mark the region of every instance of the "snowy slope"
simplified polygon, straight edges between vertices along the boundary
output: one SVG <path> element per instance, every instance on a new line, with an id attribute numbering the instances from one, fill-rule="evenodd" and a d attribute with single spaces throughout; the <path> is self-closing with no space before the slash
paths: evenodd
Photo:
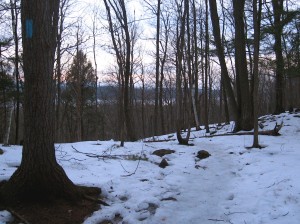
<path id="1" fill-rule="evenodd" d="M 251 224 L 270 223 L 277 223 L 300 224 L 300 114 L 292 114 L 286 113 L 276 116 L 269 115 L 261 118 L 259 122 L 264 125 L 263 130 L 273 129 L 276 123 L 283 122 L 284 126 L 280 131 L 281 136 L 259 136 L 259 142 L 266 148 L 249 150 L 245 148 L 252 145 L 253 137 L 249 135 L 233 136 L 205 137 L 205 131 L 192 131 L 193 146 L 184 146 L 178 145 L 174 134 L 156 137 L 156 139 L 169 139 L 169 142 L 149 142 L 143 141 L 131 143 L 126 143 L 124 148 L 118 147 L 118 142 L 110 141 L 84 142 L 56 145 L 57 159 L 73 182 L 81 185 L 101 187 L 105 200 L 110 206 L 97 211 L 90 217 L 86 219 L 85 224 L 95 224 L 105 220 L 110 220 L 114 223 L 149 223 L 157 224 L 161 223 L 176 224 L 186 223 L 195 224 L 232 223 L 236 224 L 243 223 Z M 6 151 L 0 158 L 0 181 L 9 178 L 21 161 L 21 148 L 17 146 L 12 146 L 8 148 L 0 147 Z M 168 161 L 169 166 L 162 170 L 158 165 L 162 159 L 151 153 L 158 149 L 175 149 L 175 153 L 163 156 Z M 212 155 L 206 159 L 200 160 L 195 156 L 199 150 L 206 150 Z M 9 213 L 3 210 L 0 214 L 0 222 L 5 223 L 10 217 Z M 230 132 L 233 124 L 223 126 L 216 134 Z M 99 158 L 92 157 L 95 155 L 103 156 Z M 88 157 L 85 153 L 90 153 Z"/>

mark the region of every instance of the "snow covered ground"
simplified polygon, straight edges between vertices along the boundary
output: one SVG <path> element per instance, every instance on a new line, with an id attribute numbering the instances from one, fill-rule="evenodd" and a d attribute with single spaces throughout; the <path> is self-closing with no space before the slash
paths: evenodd
<path id="1" fill-rule="evenodd" d="M 168 139 L 168 142 L 149 142 L 143 141 L 131 143 L 126 143 L 124 148 L 118 147 L 119 143 L 114 141 L 82 142 L 56 145 L 57 159 L 73 182 L 80 185 L 101 187 L 104 199 L 110 206 L 104 207 L 85 220 L 84 224 L 95 224 L 105 220 L 110 220 L 114 223 L 124 223 L 132 224 L 136 223 L 199 224 L 229 223 L 236 224 L 261 224 L 265 223 L 280 224 L 300 224 L 300 114 L 293 114 L 285 113 L 277 116 L 268 115 L 261 118 L 260 123 L 264 126 L 262 130 L 274 129 L 275 122 L 285 124 L 280 131 L 281 136 L 260 136 L 259 140 L 264 149 L 245 149 L 252 145 L 253 137 L 249 135 L 235 136 L 204 137 L 205 131 L 193 131 L 191 136 L 194 146 L 185 146 L 179 145 L 174 134 L 156 137 L 161 140 Z M 0 157 L 0 181 L 10 177 L 20 163 L 21 157 L 21 147 L 17 146 L 1 147 L 5 152 Z M 163 156 L 170 164 L 164 169 L 158 166 L 162 158 L 152 154 L 156 149 L 172 149 L 175 153 Z M 208 158 L 200 160 L 196 157 L 198 150 L 206 150 L 212 155 Z M 11 218 L 9 212 L 3 211 L 0 214 L 0 223 L 4 223 Z M 232 130 L 232 124 L 221 127 L 216 134 L 225 133 Z"/>

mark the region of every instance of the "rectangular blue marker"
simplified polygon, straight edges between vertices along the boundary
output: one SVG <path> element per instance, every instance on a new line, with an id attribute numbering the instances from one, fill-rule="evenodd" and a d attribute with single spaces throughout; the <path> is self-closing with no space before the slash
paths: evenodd
<path id="1" fill-rule="evenodd" d="M 33 34 L 33 20 L 31 19 L 26 19 L 26 38 L 32 38 Z"/>

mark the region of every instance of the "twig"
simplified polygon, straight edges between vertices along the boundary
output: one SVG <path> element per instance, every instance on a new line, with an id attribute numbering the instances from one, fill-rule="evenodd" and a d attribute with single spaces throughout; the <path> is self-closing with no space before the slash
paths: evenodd
<path id="1" fill-rule="evenodd" d="M 110 205 L 100 199 L 95 198 L 85 195 L 84 194 L 84 198 L 90 201 L 96 202 L 105 206 L 110 206 Z"/>
<path id="2" fill-rule="evenodd" d="M 247 213 L 245 212 L 231 212 L 227 213 L 223 213 L 227 216 L 232 215 L 232 214 L 236 214 Z"/>
<path id="3" fill-rule="evenodd" d="M 225 222 L 225 220 L 219 219 L 207 219 L 210 221 L 217 221 L 222 222 L 220 221 Z"/>
<path id="4" fill-rule="evenodd" d="M 165 139 L 161 140 L 147 140 L 143 142 L 145 142 L 149 143 L 162 142 L 176 141 L 176 139 Z"/>
<path id="5" fill-rule="evenodd" d="M 283 182 L 286 182 L 290 180 L 291 179 L 284 179 L 276 183 L 275 182 L 271 185 L 265 188 L 269 188 L 275 185 L 276 184 L 277 185 Z"/>
<path id="6" fill-rule="evenodd" d="M 282 215 L 282 216 L 286 216 L 290 213 L 288 211 L 287 213 Z"/>
<path id="7" fill-rule="evenodd" d="M 119 159 L 121 157 L 127 157 L 132 156 L 130 155 L 125 154 L 127 155 L 122 154 L 124 155 L 119 154 L 113 155 L 100 155 L 92 153 L 87 153 L 79 151 L 73 146 L 70 146 L 78 153 L 80 153 L 85 155 L 89 157 L 96 158 L 101 158 L 106 159 L 104 158 L 113 159 Z"/>
<path id="8" fill-rule="evenodd" d="M 81 162 L 85 161 L 87 159 L 81 159 L 71 158 L 69 159 L 59 159 L 59 161 L 69 161 L 73 160 Z"/>
<path id="9" fill-rule="evenodd" d="M 30 224 L 28 221 L 19 214 L 13 210 L 9 209 L 8 210 L 9 212 L 18 219 L 22 222 L 26 224 Z"/>
<path id="10" fill-rule="evenodd" d="M 275 181 L 273 184 L 265 188 L 269 188 L 275 185 Z"/>
<path id="11" fill-rule="evenodd" d="M 121 162 L 122 161 L 119 161 L 121 166 L 125 172 L 129 173 L 131 172 L 127 171 Z"/>
<path id="12" fill-rule="evenodd" d="M 127 177 L 135 174 L 139 166 L 141 159 L 142 158 L 140 158 L 136 167 L 135 171 L 133 173 L 126 175 L 122 175 L 122 177 Z"/>
<path id="13" fill-rule="evenodd" d="M 135 174 L 138 168 L 142 157 L 142 152 L 144 151 L 142 151 L 139 158 L 138 163 L 136 167 L 136 168 L 133 173 L 126 175 L 122 175 L 122 177 L 126 177 L 131 176 Z M 125 170 L 123 166 L 122 166 L 124 170 L 128 173 L 129 172 Z"/>

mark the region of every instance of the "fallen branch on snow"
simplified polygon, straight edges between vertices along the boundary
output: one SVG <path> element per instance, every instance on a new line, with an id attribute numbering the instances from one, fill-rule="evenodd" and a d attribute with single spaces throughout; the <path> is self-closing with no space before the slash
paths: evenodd
<path id="1" fill-rule="evenodd" d="M 258 133 L 259 135 L 276 136 L 280 136 L 280 134 L 279 132 L 283 125 L 283 121 L 279 126 L 276 122 L 274 129 L 272 130 L 259 131 Z M 235 133 L 229 133 L 213 135 L 206 136 L 200 137 L 198 138 L 208 138 L 224 136 L 233 136 L 252 135 L 255 133 L 253 132 L 239 132 Z"/>
<path id="2" fill-rule="evenodd" d="M 83 154 L 89 157 L 95 158 L 110 159 L 118 159 L 126 157 L 129 157 L 133 155 L 124 154 L 122 156 L 121 154 L 109 155 L 100 155 L 92 153 L 88 153 L 82 152 L 78 150 L 73 146 L 70 146 L 78 153 Z"/>

